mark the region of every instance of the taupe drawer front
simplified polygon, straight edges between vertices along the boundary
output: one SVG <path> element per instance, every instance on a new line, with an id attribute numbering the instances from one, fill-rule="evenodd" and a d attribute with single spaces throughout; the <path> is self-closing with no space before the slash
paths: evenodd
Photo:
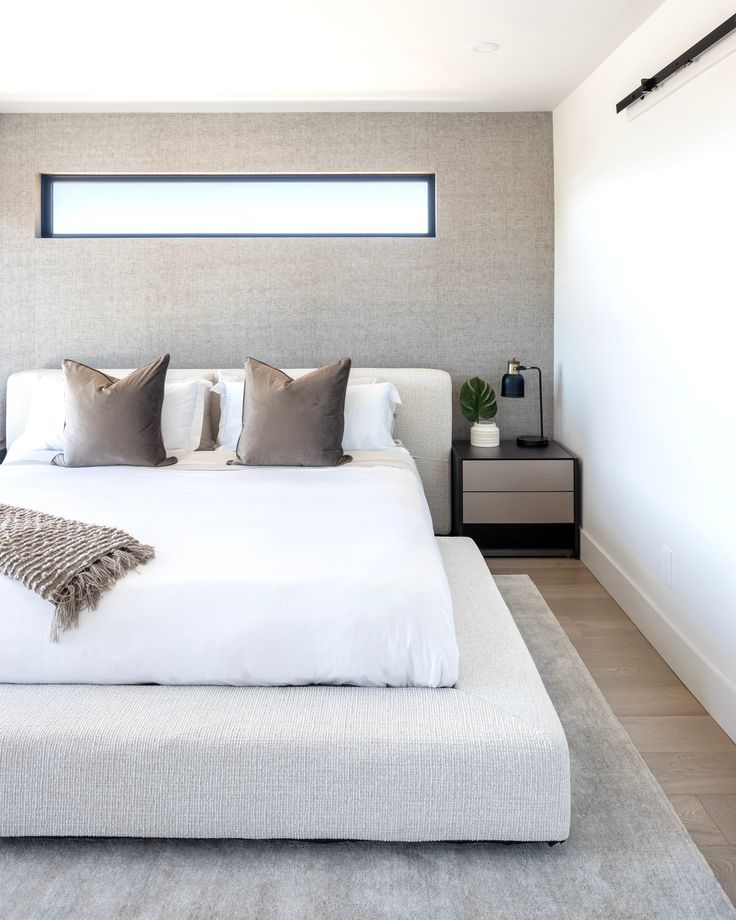
<path id="1" fill-rule="evenodd" d="M 475 524 L 528 523 L 574 523 L 574 492 L 466 492 L 463 496 L 463 523 Z"/>
<path id="2" fill-rule="evenodd" d="M 541 491 L 572 491 L 574 487 L 574 465 L 572 461 L 564 460 L 524 460 L 520 461 L 506 460 L 465 460 L 463 464 L 463 492 L 484 491 Z"/>

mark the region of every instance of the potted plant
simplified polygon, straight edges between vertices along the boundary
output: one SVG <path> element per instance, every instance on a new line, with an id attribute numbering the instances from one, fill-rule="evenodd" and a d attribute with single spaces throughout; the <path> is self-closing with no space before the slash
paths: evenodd
<path id="1" fill-rule="evenodd" d="M 493 420 L 497 413 L 496 395 L 489 383 L 478 377 L 474 377 L 466 381 L 463 385 L 460 392 L 460 403 L 462 412 L 465 418 L 472 423 L 470 434 L 470 444 L 479 447 L 497 447 L 500 442 L 500 431 Z"/>

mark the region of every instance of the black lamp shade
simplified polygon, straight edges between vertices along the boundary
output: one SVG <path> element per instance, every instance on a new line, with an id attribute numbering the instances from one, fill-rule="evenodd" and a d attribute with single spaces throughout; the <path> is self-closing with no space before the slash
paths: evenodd
<path id="1" fill-rule="evenodd" d="M 525 394 L 525 383 L 523 375 L 520 373 L 513 374 L 507 373 L 502 376 L 501 391 L 501 396 L 509 398 L 522 398 Z"/>

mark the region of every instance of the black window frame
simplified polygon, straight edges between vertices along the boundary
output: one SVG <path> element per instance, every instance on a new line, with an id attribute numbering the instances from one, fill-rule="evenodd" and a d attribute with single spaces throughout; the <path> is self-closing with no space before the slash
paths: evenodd
<path id="1" fill-rule="evenodd" d="M 78 174 L 41 174 L 41 206 L 40 237 L 53 239 L 78 238 L 248 238 L 436 238 L 436 177 L 434 173 L 402 173 L 256 174 Z M 328 181 L 377 182 L 402 182 L 411 181 L 427 183 L 428 230 L 424 233 L 207 233 L 189 233 L 135 234 L 117 233 L 65 234 L 53 232 L 53 192 L 55 183 L 69 181 L 94 183 L 103 181 L 134 182 L 205 182 L 260 181 L 264 180 L 282 182 Z"/>

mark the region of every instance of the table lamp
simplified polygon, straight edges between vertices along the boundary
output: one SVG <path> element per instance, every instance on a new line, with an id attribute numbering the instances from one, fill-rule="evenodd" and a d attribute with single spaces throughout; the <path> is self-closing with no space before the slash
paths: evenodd
<path id="1" fill-rule="evenodd" d="M 509 398 L 523 398 L 525 394 L 525 381 L 521 371 L 529 369 L 537 371 L 539 376 L 539 395 L 540 435 L 522 435 L 517 438 L 517 445 L 524 448 L 542 448 L 547 447 L 549 442 L 543 432 L 542 380 L 540 367 L 534 366 L 525 366 L 519 363 L 518 358 L 514 358 L 507 364 L 507 372 L 503 375 L 501 387 L 501 396 Z"/>

